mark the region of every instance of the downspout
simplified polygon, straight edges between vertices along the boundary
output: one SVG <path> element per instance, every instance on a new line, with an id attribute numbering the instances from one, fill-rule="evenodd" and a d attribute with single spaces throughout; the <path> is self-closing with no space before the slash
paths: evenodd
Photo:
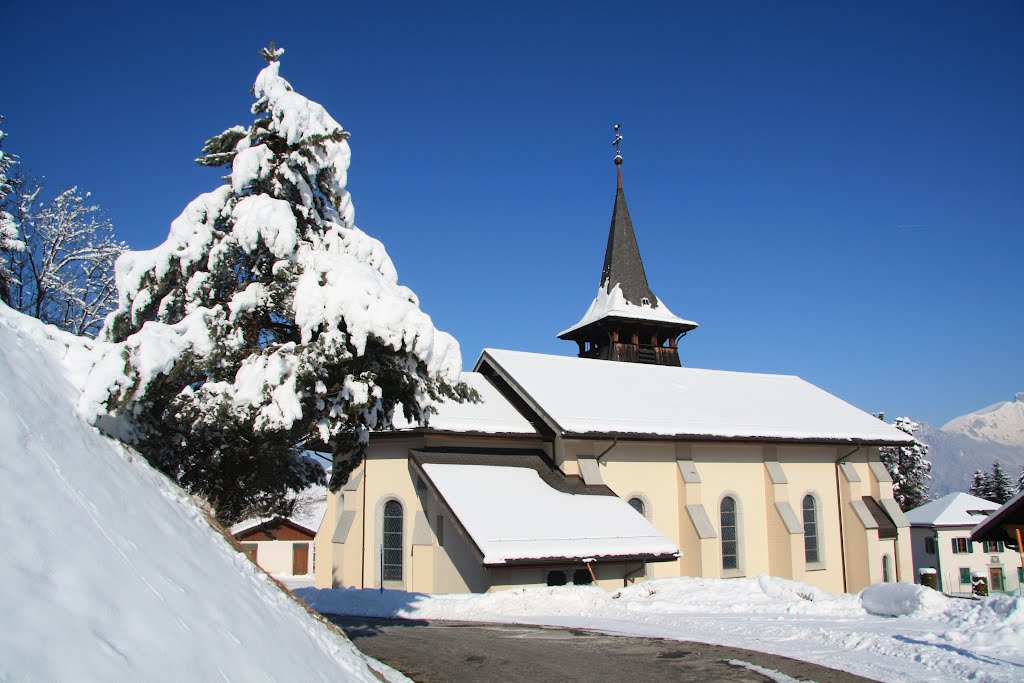
<path id="1" fill-rule="evenodd" d="M 835 462 L 835 478 L 839 519 L 840 534 L 839 534 L 841 554 L 841 562 L 843 585 L 843 593 L 848 592 L 847 566 L 845 548 L 843 518 L 843 511 L 839 475 L 839 466 L 842 461 L 845 460 L 860 450 L 861 446 L 859 445 L 852 451 L 839 457 Z"/>
<path id="2" fill-rule="evenodd" d="M 364 457 L 362 485 L 363 485 L 362 518 L 361 549 L 361 588 L 366 588 L 365 583 L 366 553 L 366 522 L 367 514 L 366 505 L 368 482 L 368 458 Z"/>

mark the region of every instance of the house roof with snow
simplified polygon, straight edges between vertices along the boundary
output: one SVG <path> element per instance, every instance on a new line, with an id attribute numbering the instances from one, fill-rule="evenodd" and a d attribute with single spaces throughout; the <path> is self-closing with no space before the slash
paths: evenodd
<path id="1" fill-rule="evenodd" d="M 296 526 L 314 536 L 318 530 L 325 514 L 327 506 L 327 488 L 322 486 L 314 486 L 301 492 L 298 497 L 298 501 L 292 514 L 288 517 L 274 516 L 250 518 L 237 523 L 230 528 L 230 534 L 236 535 L 252 531 L 259 527 L 268 527 L 280 523 Z"/>
<path id="2" fill-rule="evenodd" d="M 914 442 L 912 437 L 796 376 L 721 371 L 590 359 L 491 349 L 485 349 L 475 367 L 479 373 L 495 375 L 523 398 L 548 426 L 566 436 L 649 439 L 660 438 L 702 440 L 796 441 L 824 443 L 903 444 Z"/>
<path id="3" fill-rule="evenodd" d="M 439 453 L 412 451 L 411 460 L 429 487 L 446 507 L 480 557 L 483 565 L 546 564 L 570 561 L 635 560 L 653 561 L 677 559 L 679 549 L 645 518 L 605 486 L 588 486 L 576 477 L 566 477 L 540 453 Z"/>
<path id="4" fill-rule="evenodd" d="M 485 376 L 474 372 L 463 372 L 460 379 L 476 390 L 482 400 L 478 403 L 446 401 L 437 402 L 433 404 L 437 412 L 429 417 L 428 428 L 433 431 L 465 433 L 527 435 L 537 435 L 535 428 Z M 395 428 L 400 431 L 423 430 L 422 426 L 410 423 L 400 414 L 396 414 L 394 420 Z"/>
<path id="5" fill-rule="evenodd" d="M 906 517 L 912 526 L 960 526 L 973 527 L 999 508 L 998 504 L 961 492 L 955 492 L 906 512 Z"/>

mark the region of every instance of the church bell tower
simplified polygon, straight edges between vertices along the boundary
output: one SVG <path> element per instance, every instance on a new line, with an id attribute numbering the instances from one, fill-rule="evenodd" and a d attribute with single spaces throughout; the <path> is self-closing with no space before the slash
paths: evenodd
<path id="1" fill-rule="evenodd" d="M 680 338 L 698 325 L 694 322 L 680 318 L 671 313 L 649 287 L 623 190 L 621 167 L 622 163 L 620 126 L 616 123 L 614 143 L 617 186 L 600 285 L 596 297 L 581 320 L 558 335 L 560 339 L 575 341 L 578 345 L 580 357 L 616 361 L 676 366 L 680 365 L 677 343 Z"/>

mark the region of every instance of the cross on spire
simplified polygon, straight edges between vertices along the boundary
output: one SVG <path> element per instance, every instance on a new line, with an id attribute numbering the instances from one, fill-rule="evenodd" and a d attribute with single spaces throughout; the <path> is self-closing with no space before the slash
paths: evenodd
<path id="1" fill-rule="evenodd" d="M 614 162 L 617 168 L 617 187 L 621 189 L 622 185 L 621 171 L 622 157 L 620 147 L 623 137 L 619 132 L 620 128 L 620 124 L 616 123 L 614 126 L 614 138 L 612 143 L 615 148 L 615 153 Z"/>

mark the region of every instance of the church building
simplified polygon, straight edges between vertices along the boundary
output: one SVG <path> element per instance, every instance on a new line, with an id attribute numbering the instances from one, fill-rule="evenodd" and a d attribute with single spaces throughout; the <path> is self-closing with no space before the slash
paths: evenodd
<path id="1" fill-rule="evenodd" d="M 720 578 L 771 575 L 803 581 L 834 593 L 853 592 L 882 581 L 914 581 L 908 523 L 892 496 L 892 482 L 879 457 L 879 446 L 910 444 L 913 438 L 797 377 L 688 368 L 681 364 L 678 343 L 698 324 L 674 315 L 649 287 L 622 185 L 621 156 L 616 152 L 617 185 L 599 291 L 581 320 L 557 335 L 576 344 L 576 358 L 487 348 L 463 379 L 480 393 L 481 403 L 440 403 L 427 426 L 410 425 L 372 434 L 364 462 L 337 493 L 328 494 L 328 508 L 315 539 L 317 587 L 383 587 L 431 593 L 492 591 L 511 587 L 594 583 L 611 590 L 642 579 L 681 576 Z"/>

